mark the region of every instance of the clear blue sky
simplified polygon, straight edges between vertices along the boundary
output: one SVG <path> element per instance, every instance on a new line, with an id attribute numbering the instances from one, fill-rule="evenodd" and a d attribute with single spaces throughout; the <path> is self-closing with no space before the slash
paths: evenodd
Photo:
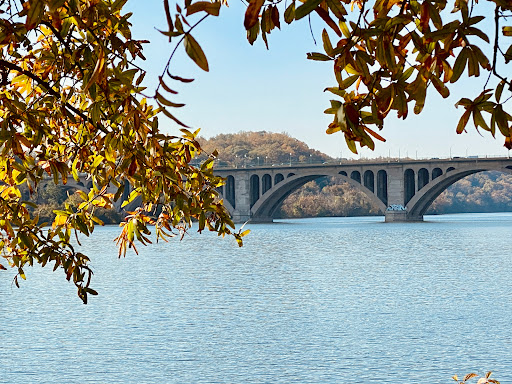
<path id="1" fill-rule="evenodd" d="M 172 63 L 172 72 L 185 77 L 192 77 L 196 80 L 189 85 L 171 84 L 180 92 L 175 101 L 186 103 L 185 107 L 177 111 L 177 117 L 194 128 L 201 128 L 202 136 L 209 137 L 222 133 L 235 133 L 241 131 L 260 131 L 285 132 L 314 148 L 335 157 L 352 157 L 341 134 L 328 135 L 324 132 L 332 117 L 323 113 L 333 95 L 323 92 L 324 88 L 336 85 L 331 64 L 306 60 L 306 52 L 322 51 L 320 34 L 324 24 L 316 16 L 312 16 L 312 26 L 317 45 L 313 41 L 306 18 L 289 26 L 283 22 L 282 29 L 273 31 L 269 38 L 269 51 L 260 38 L 253 47 L 247 42 L 243 22 L 245 6 L 240 0 L 232 0 L 227 8 L 222 8 L 219 18 L 211 17 L 198 27 L 193 35 L 203 47 L 209 62 L 210 72 L 203 72 L 187 57 L 182 47 Z M 378 142 L 375 151 L 364 149 L 360 152 L 362 157 L 394 156 L 426 158 L 474 155 L 507 155 L 502 138 L 494 139 L 489 135 L 480 136 L 470 124 L 467 133 L 458 136 L 454 130 L 463 110 L 453 106 L 465 92 L 470 92 L 470 97 L 475 97 L 481 92 L 485 79 L 450 87 L 451 97 L 443 100 L 433 88 L 423 113 L 417 117 L 411 110 L 407 120 L 388 119 L 381 134 L 387 139 L 386 143 Z M 132 20 L 134 37 L 152 41 L 144 48 L 147 61 L 142 64 L 148 70 L 146 86 L 154 88 L 173 47 L 156 29 L 167 29 L 162 0 L 129 0 L 125 9 L 134 13 Z M 162 118 L 162 125 L 166 131 L 176 133 L 176 126 Z"/>

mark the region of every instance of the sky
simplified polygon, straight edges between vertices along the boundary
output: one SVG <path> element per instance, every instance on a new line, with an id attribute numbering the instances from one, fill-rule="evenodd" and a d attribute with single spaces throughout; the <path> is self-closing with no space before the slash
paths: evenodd
<path id="1" fill-rule="evenodd" d="M 201 127 L 201 135 L 208 138 L 223 133 L 236 133 L 242 131 L 264 131 L 286 133 L 304 142 L 310 147 L 334 157 L 353 158 L 399 157 L 423 158 L 459 156 L 508 156 L 508 151 L 503 146 L 503 139 L 499 136 L 495 139 L 485 132 L 481 135 L 468 123 L 467 132 L 457 136 L 455 128 L 464 109 L 453 106 L 462 97 L 475 97 L 483 90 L 484 78 L 449 86 L 451 93 L 450 98 L 442 99 L 432 86 L 423 113 L 414 116 L 411 106 L 409 116 L 405 121 L 389 115 L 380 134 L 386 138 L 385 144 L 377 141 L 375 151 L 363 148 L 358 155 L 353 155 L 347 148 L 342 134 L 327 135 L 325 131 L 333 116 L 322 113 L 330 105 L 329 100 L 337 97 L 323 90 L 336 84 L 331 63 L 306 60 L 306 52 L 322 52 L 321 32 L 324 27 L 323 22 L 315 16 L 311 18 L 312 35 L 306 18 L 289 25 L 282 22 L 281 30 L 275 29 L 269 37 L 269 51 L 260 38 L 252 46 L 248 43 L 243 25 L 245 6 L 241 0 L 230 0 L 229 8 L 223 7 L 219 17 L 210 17 L 191 34 L 200 44 L 208 59 L 210 72 L 201 71 L 185 54 L 181 46 L 171 62 L 171 71 L 179 76 L 195 78 L 194 82 L 187 85 L 172 81 L 168 85 L 180 92 L 173 101 L 187 104 L 176 112 L 176 117 L 195 129 Z M 148 71 L 144 85 L 148 87 L 148 94 L 152 94 L 174 46 L 156 29 L 167 30 L 162 0 L 129 0 L 124 9 L 134 13 L 131 19 L 134 38 L 152 41 L 143 48 L 147 60 L 141 64 Z M 161 118 L 161 127 L 168 133 L 178 133 L 177 126 L 169 120 Z M 490 26 L 485 26 L 482 30 L 492 36 Z"/>

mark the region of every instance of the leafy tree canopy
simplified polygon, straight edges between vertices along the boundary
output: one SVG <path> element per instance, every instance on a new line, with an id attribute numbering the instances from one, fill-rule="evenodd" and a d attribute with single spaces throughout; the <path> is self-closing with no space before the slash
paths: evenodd
<path id="1" fill-rule="evenodd" d="M 25 278 L 25 265 L 54 263 L 54 269 L 62 268 L 68 280 L 72 280 L 77 287 L 79 296 L 86 304 L 88 295 L 97 293 L 90 287 L 91 273 L 88 256 L 76 251 L 72 243 L 72 237 L 79 241 L 78 234 L 92 234 L 95 224 L 102 224 L 95 214 L 95 207 L 110 208 L 115 204 L 126 204 L 137 198 L 141 199 L 141 207 L 128 214 L 117 239 L 120 257 L 131 247 L 136 251 L 135 242 L 150 243 L 148 225 L 154 225 L 157 239 L 164 240 L 171 236 L 182 235 L 191 225 L 192 219 L 199 221 L 199 232 L 206 228 L 221 235 L 232 234 L 240 241 L 242 234 L 232 232 L 233 224 L 215 189 L 222 184 L 222 180 L 212 174 L 213 155 L 197 167 L 189 163 L 202 151 L 196 139 L 196 133 L 183 128 L 181 137 L 166 136 L 159 130 L 158 115 L 169 103 L 163 99 L 156 108 L 147 102 L 141 82 L 146 73 L 138 64 L 144 59 L 142 48 L 145 41 L 134 40 L 131 35 L 129 17 L 121 12 L 125 0 L 10 0 L 0 2 L 0 245 L 3 260 L 18 271 L 14 281 L 18 286 L 18 277 Z M 68 204 L 65 210 L 59 211 L 50 228 L 43 226 L 29 208 L 30 202 L 22 200 L 22 189 L 27 188 L 32 194 L 40 184 L 50 181 L 66 184 L 69 175 L 81 182 L 86 178 L 92 182 L 91 191 L 78 193 L 82 201 L 76 208 Z M 123 191 L 129 183 L 131 194 Z"/>

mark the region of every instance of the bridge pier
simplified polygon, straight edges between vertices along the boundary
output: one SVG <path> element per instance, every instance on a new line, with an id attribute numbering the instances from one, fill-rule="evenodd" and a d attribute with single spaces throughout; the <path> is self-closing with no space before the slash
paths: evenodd
<path id="1" fill-rule="evenodd" d="M 251 207 L 250 184 L 250 177 L 249 172 L 246 171 L 242 173 L 242 177 L 237 177 L 235 185 L 235 205 L 234 210 L 232 213 L 232 218 L 235 223 L 245 223 L 251 219 Z"/>
<path id="2" fill-rule="evenodd" d="M 386 210 L 385 215 L 385 222 L 419 222 L 423 221 L 423 215 L 415 217 L 409 214 L 406 210 L 400 211 Z"/>

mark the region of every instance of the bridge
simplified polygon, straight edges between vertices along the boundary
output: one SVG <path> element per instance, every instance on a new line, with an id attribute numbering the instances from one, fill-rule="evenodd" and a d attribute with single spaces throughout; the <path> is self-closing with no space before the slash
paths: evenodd
<path id="1" fill-rule="evenodd" d="M 336 176 L 344 180 L 364 193 L 372 204 L 384 214 L 386 222 L 423 221 L 424 213 L 435 199 L 452 184 L 469 175 L 484 171 L 498 171 L 512 173 L 512 158 L 453 158 L 447 159 L 413 160 L 394 160 L 342 161 L 337 163 L 267 166 L 260 166 L 245 168 L 216 168 L 216 174 L 226 178 L 226 183 L 221 189 L 224 201 L 235 222 L 272 222 L 274 215 L 286 197 L 306 183 L 324 176 Z"/>

